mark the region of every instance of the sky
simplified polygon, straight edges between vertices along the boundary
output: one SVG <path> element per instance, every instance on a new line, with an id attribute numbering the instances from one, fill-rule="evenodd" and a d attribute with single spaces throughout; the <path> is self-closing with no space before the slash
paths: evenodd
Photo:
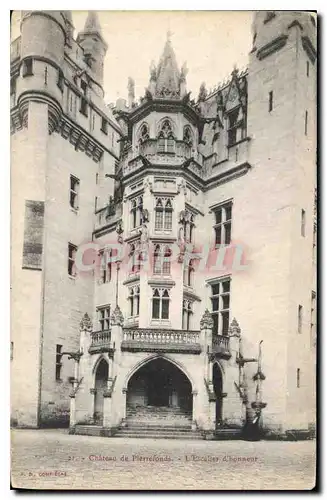
<path id="1" fill-rule="evenodd" d="M 127 98 L 127 86 L 128 76 L 135 80 L 136 99 L 142 96 L 149 82 L 149 68 L 152 60 L 157 64 L 162 53 L 168 30 L 172 33 L 171 40 L 180 68 L 185 61 L 189 70 L 187 77 L 187 89 L 192 92 L 191 98 L 197 98 L 200 85 L 205 81 L 208 91 L 229 76 L 235 64 L 239 69 L 246 67 L 252 39 L 251 28 L 253 12 L 248 11 L 124 11 L 111 10 L 113 11 L 98 11 L 104 37 L 109 46 L 104 63 L 104 80 L 105 102 L 115 102 L 118 97 Z M 88 11 L 72 11 L 76 38 L 78 31 L 83 29 Z M 19 36 L 19 22 L 12 30 L 12 38 Z"/>

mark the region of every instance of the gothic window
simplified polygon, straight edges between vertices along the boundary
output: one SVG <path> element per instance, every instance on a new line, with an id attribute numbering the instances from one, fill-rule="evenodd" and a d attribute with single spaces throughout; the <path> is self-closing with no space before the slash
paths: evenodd
<path id="1" fill-rule="evenodd" d="M 156 245 L 154 250 L 154 254 L 153 273 L 163 275 L 170 275 L 171 269 L 171 257 L 172 253 L 170 248 L 168 246 L 164 247 L 160 245 Z"/>
<path id="2" fill-rule="evenodd" d="M 132 317 L 139 316 L 140 295 L 140 291 L 139 286 L 135 286 L 137 287 L 131 287 L 129 290 L 129 308 L 130 316 Z"/>
<path id="3" fill-rule="evenodd" d="M 182 325 L 182 329 L 185 330 L 190 330 L 191 328 L 192 318 L 193 312 L 192 308 L 192 304 L 191 302 L 187 300 L 183 300 L 183 308 Z"/>
<path id="4" fill-rule="evenodd" d="M 230 244 L 231 240 L 231 235 L 232 213 L 232 204 L 233 203 L 229 202 L 225 204 L 218 207 L 214 210 L 215 220 L 214 228 L 215 234 L 215 245 L 221 245 L 225 244 L 226 245 Z"/>
<path id="5" fill-rule="evenodd" d="M 170 302 L 169 291 L 166 289 L 154 289 L 152 299 L 152 319 L 169 319 L 169 300 Z"/>
<path id="6" fill-rule="evenodd" d="M 227 123 L 228 143 L 228 147 L 233 145 L 240 140 L 243 139 L 244 133 L 244 121 L 240 106 L 228 113 L 227 118 Z"/>
<path id="7" fill-rule="evenodd" d="M 168 120 L 164 120 L 161 127 L 160 131 L 158 135 L 158 152 L 161 153 L 174 153 L 175 151 L 175 139 L 170 121 Z"/>
<path id="8" fill-rule="evenodd" d="M 187 286 L 193 286 L 194 270 L 194 262 L 193 260 L 189 260 L 188 264 L 184 266 L 184 284 Z"/>
<path id="9" fill-rule="evenodd" d="M 213 335 L 228 335 L 229 322 L 230 308 L 230 278 L 228 278 L 211 285 L 211 313 L 213 321 Z"/>
<path id="10" fill-rule="evenodd" d="M 156 198 L 155 217 L 155 230 L 160 231 L 164 230 L 171 231 L 172 227 L 172 203 L 171 199 Z"/>
<path id="11" fill-rule="evenodd" d="M 194 216 L 191 212 L 186 211 L 183 221 L 183 234 L 185 242 L 190 243 L 188 242 L 193 242 L 194 230 L 195 225 L 194 222 Z"/>
<path id="12" fill-rule="evenodd" d="M 109 330 L 110 328 L 110 307 L 111 306 L 107 305 L 102 307 L 97 308 L 98 321 L 99 325 L 99 329 L 102 331 Z"/>
<path id="13" fill-rule="evenodd" d="M 130 247 L 129 257 L 130 259 L 130 267 L 131 273 L 139 273 L 140 271 L 140 261 L 141 259 L 140 254 L 135 244 L 131 244 Z"/>
<path id="14" fill-rule="evenodd" d="M 101 282 L 104 283 L 110 282 L 112 278 L 112 260 L 113 250 L 107 250 L 100 253 L 101 261 L 100 266 L 101 278 Z"/>
<path id="15" fill-rule="evenodd" d="M 130 209 L 131 215 L 131 225 L 132 229 L 136 228 L 142 224 L 143 203 L 143 197 L 141 196 L 132 200 L 131 201 L 131 211 Z"/>

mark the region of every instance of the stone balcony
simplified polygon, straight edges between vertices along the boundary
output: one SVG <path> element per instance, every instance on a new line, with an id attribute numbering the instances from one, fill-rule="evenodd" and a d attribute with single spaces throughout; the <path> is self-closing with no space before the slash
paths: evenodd
<path id="1" fill-rule="evenodd" d="M 103 353 L 105 352 L 109 354 L 109 356 L 113 356 L 114 350 L 115 352 L 115 347 L 111 340 L 111 330 L 105 330 L 101 331 L 91 332 L 91 344 L 89 348 L 89 353 L 92 354 Z"/>
<path id="2" fill-rule="evenodd" d="M 99 210 L 95 211 L 95 219 L 94 230 L 96 231 L 102 228 L 116 223 L 121 219 L 122 215 L 122 204 L 116 205 L 108 205 Z"/>
<path id="3" fill-rule="evenodd" d="M 214 358 L 218 358 L 229 359 L 231 356 L 229 341 L 229 337 L 228 336 L 220 335 L 216 335 L 218 336 L 213 336 L 212 343 L 212 349 L 211 353 Z"/>
<path id="4" fill-rule="evenodd" d="M 149 139 L 139 146 L 141 147 L 134 148 L 130 148 L 128 152 L 122 161 L 122 165 L 123 175 L 126 176 L 146 166 L 148 161 L 152 165 L 165 165 L 175 167 L 180 166 L 187 160 L 193 158 L 193 162 L 198 163 L 197 169 L 200 172 L 202 168 L 202 156 L 195 151 L 192 151 L 190 145 L 183 141 L 175 141 L 171 151 L 164 152 L 159 150 L 158 145 L 158 141 L 155 139 Z"/>
<path id="5" fill-rule="evenodd" d="M 201 354 L 200 337 L 200 331 L 171 330 L 155 329 L 141 329 L 123 328 L 123 340 L 121 346 L 122 351 L 139 352 L 177 352 L 191 354 Z"/>

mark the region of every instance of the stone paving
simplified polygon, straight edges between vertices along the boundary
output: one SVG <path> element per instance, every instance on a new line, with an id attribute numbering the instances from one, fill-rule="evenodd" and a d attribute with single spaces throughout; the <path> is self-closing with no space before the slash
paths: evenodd
<path id="1" fill-rule="evenodd" d="M 110 438 L 69 435 L 67 430 L 22 430 L 14 429 L 12 433 L 11 443 L 12 449 L 12 486 L 33 489 L 69 489 L 140 490 L 144 489 L 161 490 L 219 490 L 302 489 L 309 490 L 313 488 L 315 483 L 315 441 L 282 442 L 276 441 L 245 442 L 241 441 L 196 441 Z"/>

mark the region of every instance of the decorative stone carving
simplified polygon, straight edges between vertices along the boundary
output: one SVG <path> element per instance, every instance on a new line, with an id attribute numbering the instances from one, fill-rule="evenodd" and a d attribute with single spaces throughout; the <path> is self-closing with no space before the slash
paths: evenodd
<path id="1" fill-rule="evenodd" d="M 241 335 L 241 329 L 236 319 L 234 318 L 233 318 L 228 331 L 229 336 L 238 337 L 242 336 Z"/>
<path id="2" fill-rule="evenodd" d="M 111 317 L 111 325 L 114 326 L 123 326 L 124 320 L 124 318 L 120 308 L 117 304 L 115 308 Z"/>
<path id="3" fill-rule="evenodd" d="M 82 330 L 90 332 L 92 331 L 92 326 L 93 326 L 90 318 L 88 314 L 86 313 L 85 313 L 80 323 L 80 330 Z"/>
<path id="4" fill-rule="evenodd" d="M 200 328 L 201 330 L 206 329 L 212 329 L 213 327 L 213 320 L 211 315 L 208 309 L 206 309 L 204 313 L 200 322 Z"/>
<path id="5" fill-rule="evenodd" d="M 143 185 L 144 186 L 144 190 L 149 189 L 149 190 L 152 194 L 153 189 L 153 185 L 149 177 L 146 177 Z"/>
<path id="6" fill-rule="evenodd" d="M 178 195 L 183 189 L 183 193 L 186 197 L 187 193 L 187 188 L 185 179 L 181 179 L 177 184 L 177 191 Z"/>
<path id="7" fill-rule="evenodd" d="M 117 239 L 118 243 L 122 244 L 123 242 L 122 233 L 123 235 L 123 224 L 121 220 L 117 222 L 116 228 L 116 232 L 118 236 Z"/>

